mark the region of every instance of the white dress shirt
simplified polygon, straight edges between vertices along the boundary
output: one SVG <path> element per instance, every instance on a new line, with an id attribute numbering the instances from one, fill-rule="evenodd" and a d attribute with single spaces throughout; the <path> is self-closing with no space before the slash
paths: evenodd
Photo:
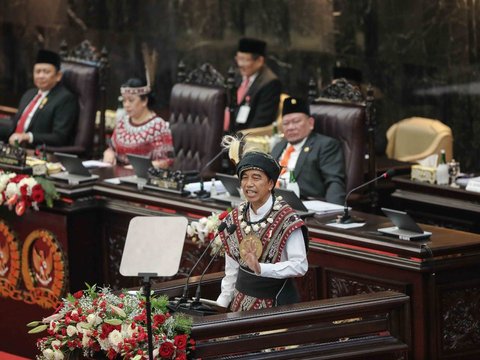
<path id="1" fill-rule="evenodd" d="M 287 167 L 287 171 L 279 177 L 280 183 L 282 188 L 287 186 L 290 182 L 290 172 L 294 170 L 300 154 L 305 143 L 307 139 L 307 137 L 300 142 L 296 144 L 293 145 L 294 149 L 295 150 L 291 153 Z M 287 145 L 279 158 L 280 159 L 282 159 L 287 149 L 290 145 L 291 144 L 287 144 Z"/>
<path id="2" fill-rule="evenodd" d="M 306 255 L 305 243 L 302 230 L 299 228 L 292 232 L 286 242 L 286 245 L 281 255 L 280 261 L 276 263 L 260 263 L 261 273 L 257 276 L 260 276 L 280 279 L 285 278 L 302 276 L 308 271 L 308 261 Z M 221 293 L 217 300 L 218 304 L 223 307 L 227 307 L 232 300 L 239 269 L 239 263 L 225 253 L 225 276 L 222 280 L 221 287 Z M 271 195 L 263 206 L 261 206 L 256 214 L 249 206 L 249 216 L 252 222 L 261 220 L 271 208 L 273 203 L 273 198 Z"/>

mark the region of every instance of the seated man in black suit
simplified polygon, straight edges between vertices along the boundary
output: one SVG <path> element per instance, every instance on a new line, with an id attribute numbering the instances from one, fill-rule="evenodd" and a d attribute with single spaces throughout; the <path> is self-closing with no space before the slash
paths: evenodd
<path id="1" fill-rule="evenodd" d="M 230 130 L 234 132 L 244 129 L 260 127 L 272 124 L 275 120 L 277 115 L 280 98 L 281 88 L 281 84 L 279 79 L 265 63 L 266 42 L 255 39 L 243 38 L 239 40 L 238 49 L 235 59 L 243 79 L 237 83 L 237 106 L 234 117 L 230 123 Z"/>
<path id="2" fill-rule="evenodd" d="M 17 142 L 32 147 L 39 145 L 47 145 L 58 146 L 72 143 L 75 128 L 78 116 L 78 105 L 77 98 L 60 83 L 62 76 L 60 69 L 61 59 L 57 53 L 46 50 L 39 50 L 33 70 L 33 79 L 36 87 L 29 90 L 22 96 L 17 113 L 12 119 L 10 126 L 0 126 L 0 139 L 13 145 Z"/>
<path id="3" fill-rule="evenodd" d="M 314 119 L 310 116 L 309 105 L 301 99 L 289 97 L 283 102 L 282 121 L 284 139 L 273 148 L 272 156 L 277 159 L 282 167 L 280 182 L 287 183 L 291 181 L 296 181 L 299 187 L 301 198 L 311 197 L 323 198 L 330 203 L 343 204 L 345 197 L 345 165 L 342 147 L 339 141 L 327 136 L 313 132 L 314 124 Z"/>

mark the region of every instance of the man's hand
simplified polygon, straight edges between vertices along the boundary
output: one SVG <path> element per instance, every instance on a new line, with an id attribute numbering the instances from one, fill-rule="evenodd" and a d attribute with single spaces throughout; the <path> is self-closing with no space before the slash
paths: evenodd
<path id="1" fill-rule="evenodd" d="M 244 247 L 245 253 L 244 259 L 250 269 L 255 272 L 255 274 L 259 275 L 261 273 L 261 269 L 260 265 L 258 261 L 256 251 L 257 253 L 256 245 L 254 241 L 248 241 L 245 248 Z"/>
<path id="2" fill-rule="evenodd" d="M 25 142 L 29 142 L 30 141 L 30 137 L 29 134 L 25 133 L 14 133 L 10 136 L 9 140 L 9 144 L 14 146 L 16 141 L 20 144 Z"/>

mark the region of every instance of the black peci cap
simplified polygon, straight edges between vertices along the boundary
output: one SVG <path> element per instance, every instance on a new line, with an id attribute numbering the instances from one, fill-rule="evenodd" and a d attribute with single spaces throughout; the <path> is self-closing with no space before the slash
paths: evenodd
<path id="1" fill-rule="evenodd" d="M 44 63 L 50 64 L 55 66 L 58 71 L 60 69 L 61 61 L 60 55 L 52 51 L 42 49 L 38 51 L 36 59 L 35 64 Z"/>
<path id="2" fill-rule="evenodd" d="M 238 47 L 238 51 L 241 52 L 256 54 L 258 55 L 265 56 L 266 52 L 266 46 L 267 46 L 266 42 L 265 42 L 261 40 L 250 38 L 243 38 L 239 40 Z"/>
<path id="3" fill-rule="evenodd" d="M 309 104 L 304 100 L 300 98 L 291 97 L 284 99 L 282 111 L 282 116 L 284 116 L 291 113 L 303 113 L 309 116 L 310 116 Z"/>

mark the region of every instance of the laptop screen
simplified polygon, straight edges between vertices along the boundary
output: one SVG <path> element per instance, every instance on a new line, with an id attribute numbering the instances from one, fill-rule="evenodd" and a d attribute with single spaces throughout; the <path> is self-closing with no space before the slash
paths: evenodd
<path id="1" fill-rule="evenodd" d="M 424 232 L 416 223 L 406 212 L 385 208 L 380 208 L 385 214 L 392 222 L 396 226 L 400 229 L 423 234 Z"/>
<path id="2" fill-rule="evenodd" d="M 87 168 L 82 164 L 82 160 L 76 155 L 55 152 L 54 154 L 58 160 L 62 163 L 68 173 L 74 175 L 88 176 L 90 178 L 91 174 Z"/>
<path id="3" fill-rule="evenodd" d="M 226 174 L 217 173 L 216 176 L 222 183 L 225 188 L 230 195 L 233 196 L 240 197 L 240 191 L 239 193 L 240 186 L 240 182 L 237 176 L 230 175 Z"/>
<path id="4" fill-rule="evenodd" d="M 128 159 L 134 170 L 137 177 L 140 178 L 147 179 L 148 177 L 148 171 L 151 166 L 152 168 L 152 165 L 150 157 L 132 154 L 127 154 Z"/>

